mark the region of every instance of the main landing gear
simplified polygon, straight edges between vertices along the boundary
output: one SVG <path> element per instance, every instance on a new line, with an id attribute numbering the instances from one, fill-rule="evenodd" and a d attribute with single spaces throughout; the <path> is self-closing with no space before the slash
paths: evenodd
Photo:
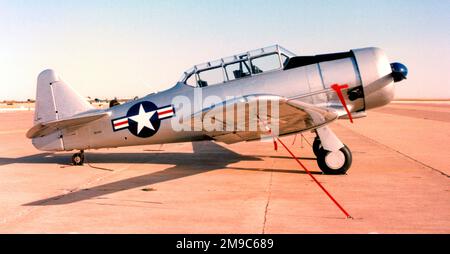
<path id="1" fill-rule="evenodd" d="M 78 153 L 73 154 L 72 159 L 72 164 L 76 166 L 80 166 L 83 165 L 84 161 L 84 150 L 82 150 Z"/>
<path id="2" fill-rule="evenodd" d="M 350 149 L 345 145 L 340 142 L 334 134 L 326 127 L 322 127 L 327 129 L 317 130 L 317 136 L 315 139 L 312 147 L 313 151 L 317 158 L 317 162 L 319 167 L 324 174 L 335 175 L 339 175 L 346 174 L 352 163 L 352 155 Z"/>

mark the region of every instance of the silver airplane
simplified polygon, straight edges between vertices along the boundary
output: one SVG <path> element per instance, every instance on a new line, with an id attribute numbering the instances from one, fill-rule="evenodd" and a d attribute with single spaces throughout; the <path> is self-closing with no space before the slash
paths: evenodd
<path id="1" fill-rule="evenodd" d="M 298 56 L 278 45 L 274 45 L 197 65 L 182 74 L 182 78 L 170 89 L 117 105 L 113 104 L 107 109 L 97 109 L 70 87 L 52 70 L 46 70 L 38 75 L 34 124 L 26 135 L 37 149 L 45 151 L 64 151 L 79 150 L 72 157 L 73 165 L 82 165 L 84 161 L 84 150 L 127 146 L 212 140 L 229 144 L 244 141 L 270 139 L 270 135 L 284 136 L 309 131 L 315 132 L 316 136 L 312 147 L 320 168 L 324 174 L 345 174 L 352 164 L 352 154 L 348 147 L 344 145 L 327 125 L 337 119 L 354 119 L 367 116 L 365 111 L 388 104 L 394 97 L 394 82 L 405 80 L 408 73 L 407 67 L 400 63 L 390 63 L 384 52 L 377 48 L 356 49 L 346 52 L 309 56 Z M 251 124 L 254 119 L 258 124 Z"/>

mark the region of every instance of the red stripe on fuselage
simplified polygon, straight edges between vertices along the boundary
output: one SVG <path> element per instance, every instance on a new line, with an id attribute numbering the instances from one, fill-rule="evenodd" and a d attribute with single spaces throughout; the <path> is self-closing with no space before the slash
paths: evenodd
<path id="1" fill-rule="evenodd" d="M 158 111 L 158 115 L 161 115 L 169 113 L 173 113 L 173 111 L 174 110 L 170 109 L 165 111 L 159 112 Z"/>
<path id="2" fill-rule="evenodd" d="M 115 127 L 125 124 L 127 124 L 128 123 L 128 119 L 125 120 L 114 124 Z"/>

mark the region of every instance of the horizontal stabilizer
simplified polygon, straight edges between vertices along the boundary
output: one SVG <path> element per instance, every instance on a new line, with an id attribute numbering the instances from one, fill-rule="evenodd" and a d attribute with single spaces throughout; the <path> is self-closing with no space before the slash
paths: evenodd
<path id="1" fill-rule="evenodd" d="M 30 138 L 42 137 L 52 133 L 57 130 L 68 127 L 73 127 L 91 122 L 110 114 L 107 112 L 103 112 L 87 113 L 78 115 L 64 119 L 51 121 L 44 123 L 39 123 L 30 129 L 26 134 L 27 137 Z"/>

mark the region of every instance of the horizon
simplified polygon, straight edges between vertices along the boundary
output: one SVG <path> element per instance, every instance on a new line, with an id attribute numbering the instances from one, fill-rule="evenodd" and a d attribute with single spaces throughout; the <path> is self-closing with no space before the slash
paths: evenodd
<path id="1" fill-rule="evenodd" d="M 85 97 L 98 98 L 127 98 L 140 97 L 172 87 L 185 70 L 197 64 L 241 52 L 274 44 L 278 44 L 299 55 L 307 55 L 346 51 L 356 48 L 375 46 L 384 49 L 391 62 L 400 61 L 409 68 L 408 80 L 396 85 L 396 99 L 450 99 L 449 79 L 450 53 L 448 27 L 450 23 L 450 1 L 388 1 L 364 2 L 348 0 L 344 1 L 270 1 L 262 5 L 257 1 L 167 1 L 161 2 L 139 1 L 93 1 L 87 2 L 67 1 L 63 2 L 51 1 L 0 1 L 0 29 L 2 36 L 0 43 L 0 101 L 35 99 L 37 75 L 46 68 L 56 69 L 64 81 Z"/>

